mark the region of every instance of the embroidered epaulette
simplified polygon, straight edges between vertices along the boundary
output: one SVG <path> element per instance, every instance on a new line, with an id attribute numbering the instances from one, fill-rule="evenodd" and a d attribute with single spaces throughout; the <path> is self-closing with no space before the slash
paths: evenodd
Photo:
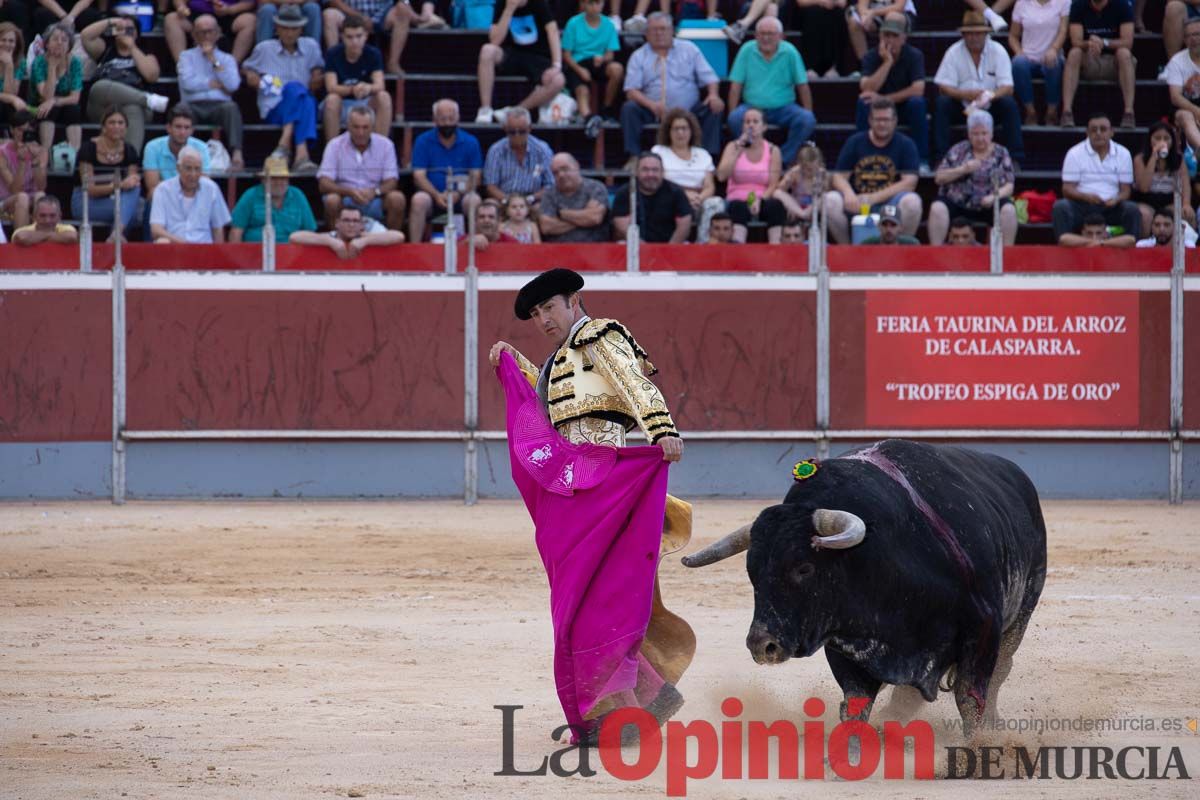
<path id="1" fill-rule="evenodd" d="M 580 327 L 570 341 L 569 346 L 577 350 L 598 341 L 610 332 L 616 332 L 629 344 L 637 358 L 641 361 L 644 369 L 644 374 L 648 377 L 654 374 L 658 371 L 650 361 L 647 353 L 638 343 L 624 325 L 615 319 L 591 319 Z"/>

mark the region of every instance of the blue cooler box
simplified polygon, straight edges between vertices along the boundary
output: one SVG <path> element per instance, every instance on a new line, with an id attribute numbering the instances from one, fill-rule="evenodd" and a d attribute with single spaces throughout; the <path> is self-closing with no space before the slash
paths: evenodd
<path id="1" fill-rule="evenodd" d="M 676 35 L 680 38 L 693 42 L 701 51 L 720 80 L 727 79 L 729 69 L 728 40 L 723 31 L 727 24 L 721 19 L 712 20 L 704 19 L 702 20 L 684 20 L 680 22 Z"/>
<path id="2" fill-rule="evenodd" d="M 150 2 L 116 2 L 112 9 L 114 13 L 119 15 L 133 17 L 138 24 L 141 33 L 149 33 L 153 27 L 154 5 Z"/>

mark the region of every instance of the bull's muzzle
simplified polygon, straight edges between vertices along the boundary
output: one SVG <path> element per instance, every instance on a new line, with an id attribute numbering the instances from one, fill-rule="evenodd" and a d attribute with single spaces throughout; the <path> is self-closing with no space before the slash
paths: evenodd
<path id="1" fill-rule="evenodd" d="M 765 626 L 756 623 L 751 626 L 746 642 L 748 648 L 756 664 L 776 664 L 781 663 L 789 659 L 791 654 L 781 643 L 766 630 Z"/>

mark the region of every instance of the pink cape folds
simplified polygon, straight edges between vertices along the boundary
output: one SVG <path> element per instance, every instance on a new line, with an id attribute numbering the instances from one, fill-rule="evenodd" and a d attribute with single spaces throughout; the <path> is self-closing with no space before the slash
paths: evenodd
<path id="1" fill-rule="evenodd" d="M 650 618 L 666 500 L 668 468 L 660 448 L 648 446 L 617 448 L 586 444 L 573 445 L 559 435 L 548 420 L 533 390 L 510 354 L 504 353 L 497 371 L 506 395 L 508 440 L 512 475 L 536 527 L 535 541 L 549 580 L 555 646 L 554 671 L 558 695 L 568 722 L 578 733 L 587 727 L 586 719 L 599 700 L 613 693 L 635 689 L 638 673 L 638 654 Z"/>

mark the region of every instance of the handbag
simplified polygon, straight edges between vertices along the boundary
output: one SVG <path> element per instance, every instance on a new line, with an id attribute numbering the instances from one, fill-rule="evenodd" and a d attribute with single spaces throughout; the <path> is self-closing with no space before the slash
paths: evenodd
<path id="1" fill-rule="evenodd" d="M 1042 192 L 1027 190 L 1017 195 L 1017 199 L 1024 200 L 1027 212 L 1028 222 L 1033 223 L 1051 222 L 1053 205 L 1058 198 L 1053 189 Z"/>

